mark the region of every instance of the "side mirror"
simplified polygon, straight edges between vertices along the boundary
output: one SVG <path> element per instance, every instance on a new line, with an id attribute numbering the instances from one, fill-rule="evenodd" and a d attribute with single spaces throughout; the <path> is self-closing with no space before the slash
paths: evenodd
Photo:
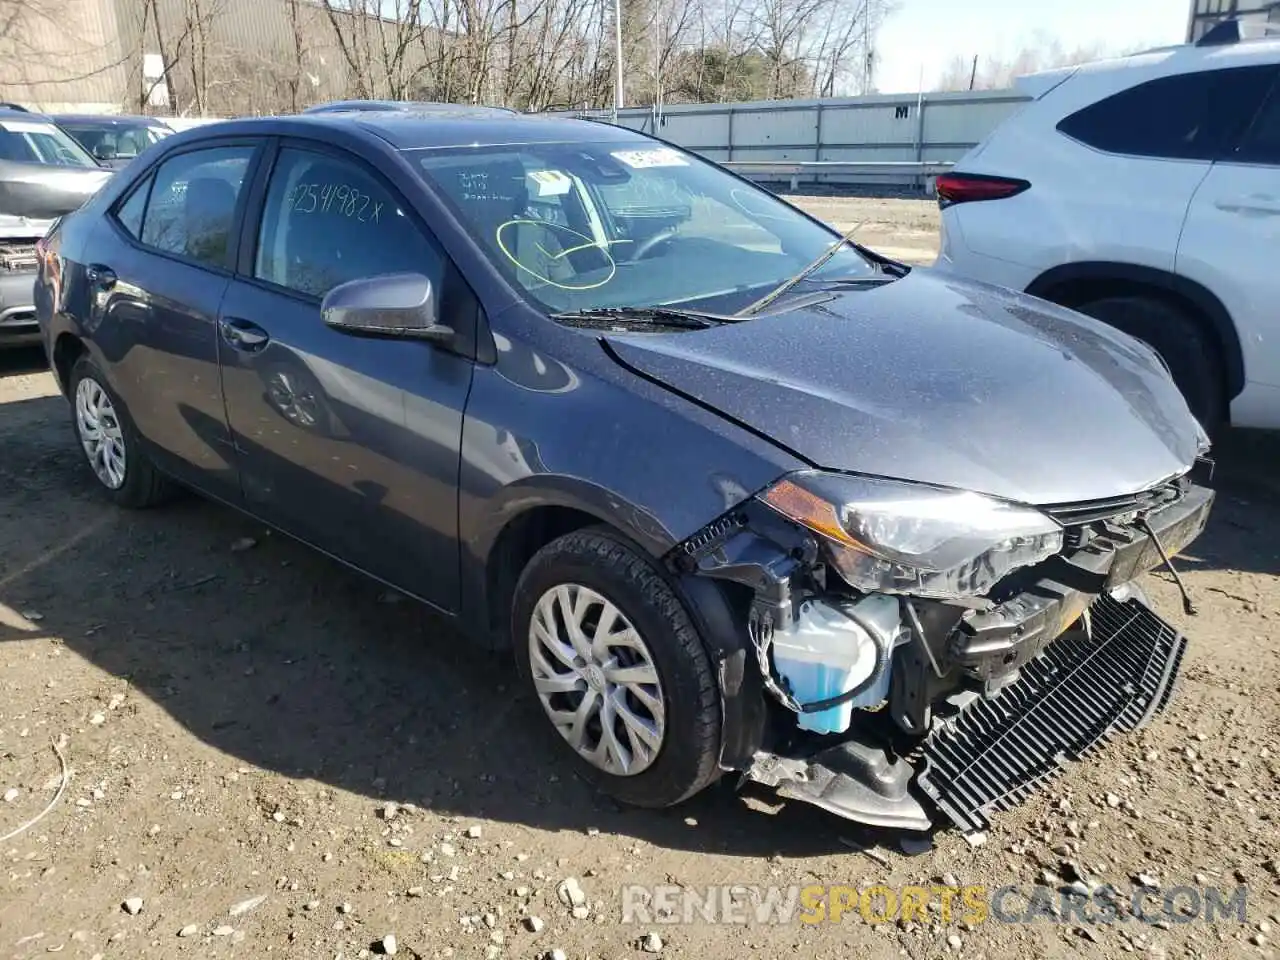
<path id="1" fill-rule="evenodd" d="M 453 328 L 437 322 L 437 300 L 430 279 L 417 273 L 398 273 L 353 280 L 335 287 L 324 297 L 321 306 L 323 320 L 330 327 L 357 335 L 415 338 L 441 342 L 450 340 L 455 334 Z"/>

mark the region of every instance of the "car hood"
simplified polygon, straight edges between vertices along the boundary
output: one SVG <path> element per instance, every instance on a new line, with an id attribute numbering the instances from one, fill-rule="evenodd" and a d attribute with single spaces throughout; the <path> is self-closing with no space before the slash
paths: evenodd
<path id="1" fill-rule="evenodd" d="M 749 427 L 816 466 L 968 489 L 1024 503 L 1046 505 L 1116 497 L 1141 491 L 1186 471 L 1196 461 L 1201 433 L 1178 390 L 1154 354 L 1139 342 L 1078 313 L 996 287 L 917 268 L 900 281 L 805 299 L 786 311 L 692 333 L 608 335 L 605 343 L 616 360 L 633 371 Z"/>
<path id="2" fill-rule="evenodd" d="M 96 167 L 75 167 L 4 161 L 0 161 L 0 214 L 37 220 L 53 219 L 76 210 L 93 195 L 113 174 L 112 170 Z"/>

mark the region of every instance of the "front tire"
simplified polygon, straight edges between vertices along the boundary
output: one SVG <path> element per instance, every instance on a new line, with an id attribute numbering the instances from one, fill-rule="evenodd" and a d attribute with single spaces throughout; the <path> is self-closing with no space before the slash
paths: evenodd
<path id="1" fill-rule="evenodd" d="M 652 562 L 611 530 L 597 526 L 563 536 L 537 552 L 518 580 L 512 608 L 512 639 L 518 666 L 541 709 L 575 759 L 584 777 L 621 802 L 652 808 L 671 806 L 697 793 L 716 779 L 721 730 L 718 692 L 710 660 L 681 600 Z"/>
<path id="2" fill-rule="evenodd" d="M 122 402 L 108 386 L 106 378 L 88 355 L 82 355 L 72 368 L 68 390 L 72 406 L 72 423 L 77 439 L 100 486 L 116 504 L 132 508 L 145 508 L 168 500 L 173 491 L 172 484 L 154 468 L 142 448 L 137 431 Z"/>

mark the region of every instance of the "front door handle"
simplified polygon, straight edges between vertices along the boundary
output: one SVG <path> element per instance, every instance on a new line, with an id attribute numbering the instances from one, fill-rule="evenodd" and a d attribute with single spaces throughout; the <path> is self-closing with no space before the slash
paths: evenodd
<path id="1" fill-rule="evenodd" d="M 1221 211 L 1233 213 L 1273 215 L 1280 215 L 1280 197 L 1266 194 L 1253 194 L 1249 195 L 1241 195 L 1219 199 L 1215 204 Z"/>
<path id="2" fill-rule="evenodd" d="M 86 278 L 89 284 L 104 290 L 110 290 L 117 282 L 117 275 L 110 267 L 100 264 L 90 264 L 86 269 Z"/>
<path id="3" fill-rule="evenodd" d="M 266 346 L 270 338 L 269 334 L 259 326 L 249 321 L 238 318 L 231 317 L 220 320 L 220 329 L 223 339 L 234 348 L 247 352 L 255 352 Z"/>

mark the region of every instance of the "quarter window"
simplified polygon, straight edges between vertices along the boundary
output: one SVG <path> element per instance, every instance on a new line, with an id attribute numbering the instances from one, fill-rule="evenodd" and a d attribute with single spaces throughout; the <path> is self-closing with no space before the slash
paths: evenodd
<path id="1" fill-rule="evenodd" d="M 305 295 L 321 298 L 334 287 L 354 279 L 400 272 L 415 272 L 428 276 L 439 290 L 443 272 L 443 259 L 415 225 L 401 201 L 375 176 L 355 160 L 287 147 L 280 151 L 269 185 L 261 226 L 254 276 Z"/>
<path id="2" fill-rule="evenodd" d="M 153 177 L 149 176 L 134 188 L 125 201 L 116 208 L 115 216 L 118 221 L 127 232 L 136 239 L 141 239 L 145 210 Z"/>
<path id="3" fill-rule="evenodd" d="M 236 206 L 254 150 L 251 146 L 205 148 L 180 154 L 162 163 L 156 173 L 141 228 L 141 242 L 159 250 L 180 255 L 214 267 L 229 268 Z"/>
<path id="4" fill-rule="evenodd" d="M 1191 73 L 1156 79 L 1131 88 L 1096 103 L 1062 120 L 1057 127 L 1061 132 L 1092 147 L 1111 153 L 1155 158 L 1213 160 L 1231 153 L 1253 118 L 1277 74 L 1275 68 L 1269 66 L 1226 69 Z"/>

